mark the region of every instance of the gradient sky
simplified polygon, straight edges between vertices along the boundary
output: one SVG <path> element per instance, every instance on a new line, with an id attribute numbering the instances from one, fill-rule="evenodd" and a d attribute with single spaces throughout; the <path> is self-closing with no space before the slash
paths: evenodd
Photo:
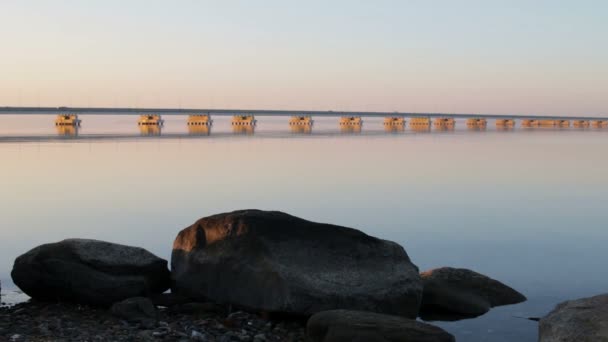
<path id="1" fill-rule="evenodd" d="M 476 112 L 580 115 L 608 115 L 608 1 L 232 1 L 3 1 L 0 6 L 0 105 L 170 107 L 264 108 L 336 110 L 380 110 L 472 113 Z"/>

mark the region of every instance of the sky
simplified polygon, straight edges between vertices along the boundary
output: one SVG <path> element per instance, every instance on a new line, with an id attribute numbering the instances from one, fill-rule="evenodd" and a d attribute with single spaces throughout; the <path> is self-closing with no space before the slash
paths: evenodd
<path id="1" fill-rule="evenodd" d="M 67 106 L 280 109 L 518 114 L 591 115 L 608 115 L 608 1 L 487 1 L 421 1 L 289 1 L 152 1 L 1 0 L 0 10 L 0 106 Z"/>

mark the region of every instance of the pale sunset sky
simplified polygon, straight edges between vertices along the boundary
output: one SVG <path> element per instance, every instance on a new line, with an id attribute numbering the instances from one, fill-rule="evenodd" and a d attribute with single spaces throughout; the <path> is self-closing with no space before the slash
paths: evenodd
<path id="1" fill-rule="evenodd" d="M 608 1 L 531 1 L 527 0 L 397 1 L 133 1 L 1 0 L 0 5 L 0 106 L 92 106 L 341 110 L 515 114 L 608 115 Z"/>

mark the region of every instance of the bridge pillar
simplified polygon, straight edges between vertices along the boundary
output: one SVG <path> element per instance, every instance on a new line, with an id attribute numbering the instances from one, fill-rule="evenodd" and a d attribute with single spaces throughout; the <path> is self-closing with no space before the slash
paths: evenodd
<path id="1" fill-rule="evenodd" d="M 385 117 L 383 124 L 386 126 L 398 126 L 396 127 L 402 126 L 400 127 L 405 126 L 406 122 L 405 118 L 401 117 Z"/>
<path id="2" fill-rule="evenodd" d="M 80 126 L 81 121 L 76 114 L 62 114 L 57 116 L 55 120 L 55 126 L 71 126 L 76 127 Z"/>
<path id="3" fill-rule="evenodd" d="M 292 116 L 289 121 L 289 125 L 292 126 L 312 126 L 313 124 L 313 120 L 311 116 Z"/>
<path id="4" fill-rule="evenodd" d="M 232 119 L 232 125 L 235 126 L 255 126 L 257 122 L 257 121 L 253 115 L 234 115 Z"/>
<path id="5" fill-rule="evenodd" d="M 213 122 L 209 114 L 196 114 L 194 115 L 189 115 L 187 122 L 188 127 L 189 126 L 211 126 Z"/>
<path id="6" fill-rule="evenodd" d="M 573 122 L 573 126 L 577 128 L 587 128 L 590 126 L 590 122 L 587 120 L 574 120 Z"/>
<path id="7" fill-rule="evenodd" d="M 467 127 L 471 130 L 485 130 L 487 127 L 487 120 L 484 118 L 471 118 L 467 119 Z"/>
<path id="8" fill-rule="evenodd" d="M 593 127 L 596 128 L 608 128 L 608 120 L 594 120 L 593 123 Z"/>
<path id="9" fill-rule="evenodd" d="M 511 119 L 496 119 L 496 127 L 499 129 L 510 129 L 515 127 L 515 120 Z"/>
<path id="10" fill-rule="evenodd" d="M 523 119 L 521 123 L 522 127 L 530 128 L 533 127 L 538 127 L 540 126 L 540 122 L 538 120 L 532 119 Z"/>
<path id="11" fill-rule="evenodd" d="M 164 123 L 164 121 L 160 115 L 140 115 L 138 122 L 139 127 L 140 126 L 162 126 Z"/>
<path id="12" fill-rule="evenodd" d="M 435 129 L 442 130 L 453 130 L 455 126 L 455 120 L 452 118 L 435 118 L 434 122 L 433 122 Z"/>
<path id="13" fill-rule="evenodd" d="M 431 119 L 427 117 L 413 117 L 412 119 L 411 117 L 409 124 L 410 128 L 414 131 L 425 132 L 430 131 L 431 121 Z"/>
<path id="14" fill-rule="evenodd" d="M 342 126 L 361 126 L 363 122 L 361 117 L 357 116 L 350 116 L 346 117 L 341 117 L 339 123 Z"/>

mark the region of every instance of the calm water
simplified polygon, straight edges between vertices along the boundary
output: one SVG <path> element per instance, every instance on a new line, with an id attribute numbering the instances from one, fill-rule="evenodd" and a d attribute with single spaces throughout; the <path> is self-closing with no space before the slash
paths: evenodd
<path id="1" fill-rule="evenodd" d="M 211 136 L 188 137 L 183 117 L 168 118 L 161 137 L 140 137 L 133 117 L 84 117 L 79 139 L 48 140 L 57 134 L 50 117 L 30 116 L 20 118 L 0 117 L 0 225 L 0 278 L 4 290 L 12 288 L 9 274 L 14 258 L 36 245 L 71 237 L 93 238 L 144 247 L 168 260 L 176 232 L 203 216 L 244 208 L 281 210 L 311 220 L 350 226 L 403 245 L 421 270 L 445 265 L 470 268 L 505 282 L 525 294 L 530 301 L 517 305 L 498 308 L 479 318 L 439 324 L 463 341 L 536 341 L 537 323 L 515 316 L 541 316 L 562 300 L 608 292 L 608 276 L 602 271 L 608 256 L 607 204 L 608 200 L 608 130 L 557 130 L 545 129 L 496 132 L 491 121 L 486 132 L 469 132 L 460 121 L 455 132 L 416 133 L 409 131 L 385 134 L 380 120 L 366 120 L 362 134 L 341 134 L 334 119 L 317 119 L 312 135 L 291 134 L 284 119 L 261 118 L 255 135 L 231 135 L 228 119 L 217 118 Z"/>

